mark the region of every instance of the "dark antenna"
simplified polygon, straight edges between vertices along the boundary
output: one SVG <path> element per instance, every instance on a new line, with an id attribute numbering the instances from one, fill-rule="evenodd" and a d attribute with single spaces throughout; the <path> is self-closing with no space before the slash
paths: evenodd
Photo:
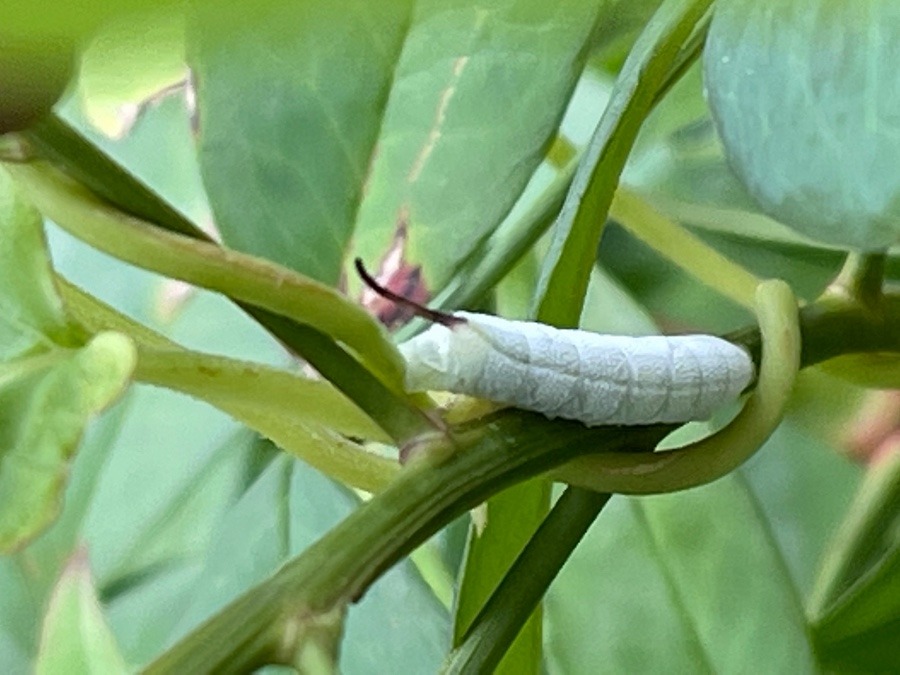
<path id="1" fill-rule="evenodd" d="M 367 271 L 361 259 L 356 257 L 355 262 L 356 270 L 364 283 L 376 293 L 382 297 L 401 306 L 409 308 L 415 315 L 435 323 L 450 327 L 466 322 L 465 318 L 457 317 L 452 314 L 430 309 L 411 300 L 393 292 L 379 284 Z"/>

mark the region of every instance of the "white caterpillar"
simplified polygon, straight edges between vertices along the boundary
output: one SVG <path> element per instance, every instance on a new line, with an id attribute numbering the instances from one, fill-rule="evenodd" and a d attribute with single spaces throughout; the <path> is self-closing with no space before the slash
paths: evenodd
<path id="1" fill-rule="evenodd" d="M 407 361 L 406 385 L 410 391 L 440 390 L 470 395 L 557 417 L 581 421 L 587 425 L 629 425 L 682 422 L 709 418 L 716 408 L 737 398 L 753 379 L 753 364 L 746 351 L 727 341 L 709 335 L 630 337 L 604 335 L 578 330 L 561 330 L 539 323 L 506 320 L 488 315 L 460 312 L 452 315 L 464 321 L 451 326 L 436 324 L 399 347 Z"/>
<path id="2" fill-rule="evenodd" d="M 419 307 L 420 313 L 435 322 L 428 330 L 399 346 L 407 362 L 406 385 L 409 391 L 447 391 L 478 397 L 560 418 L 576 420 L 590 426 L 671 423 L 708 419 L 716 408 L 737 399 L 753 378 L 755 367 L 747 351 L 723 339 L 708 335 L 628 337 L 605 335 L 579 330 L 561 330 L 539 323 L 508 320 L 489 315 L 461 312 L 449 315 Z M 378 286 L 357 262 L 360 273 L 371 286 L 394 301 L 413 304 Z"/>

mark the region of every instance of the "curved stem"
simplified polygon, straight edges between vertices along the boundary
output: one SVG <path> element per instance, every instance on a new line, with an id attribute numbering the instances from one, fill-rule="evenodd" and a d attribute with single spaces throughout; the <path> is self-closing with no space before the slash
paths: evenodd
<path id="1" fill-rule="evenodd" d="M 350 346 L 392 385 L 401 388 L 404 368 L 402 357 L 379 324 L 363 309 L 332 288 L 264 259 L 168 231 L 117 210 L 98 199 L 86 189 L 49 164 L 37 162 L 9 167 L 10 172 L 41 212 L 71 234 L 98 249 L 134 265 L 217 292 L 317 328 Z"/>
<path id="2" fill-rule="evenodd" d="M 633 454 L 599 454 L 582 457 L 554 472 L 553 477 L 560 481 L 594 490 L 633 494 L 655 494 L 681 490 L 704 484 L 730 472 L 749 458 L 765 441 L 780 423 L 791 394 L 800 363 L 801 339 L 796 300 L 788 285 L 780 281 L 768 281 L 760 285 L 757 293 L 759 321 L 763 344 L 763 352 L 756 389 L 735 419 L 721 431 L 688 446 L 670 451 Z"/>
<path id="3" fill-rule="evenodd" d="M 85 329 L 85 335 L 110 330 L 125 333 L 138 345 L 138 361 L 134 376 L 137 381 L 168 388 L 208 402 L 270 439 L 283 449 L 299 457 L 335 480 L 371 492 L 381 491 L 401 470 L 396 461 L 367 452 L 344 437 L 356 437 L 388 443 L 385 433 L 327 382 L 303 378 L 284 370 L 189 350 L 123 315 L 57 275 L 56 283 L 69 315 Z"/>
<path id="4" fill-rule="evenodd" d="M 178 235 L 117 210 L 49 164 L 35 163 L 6 166 L 45 215 L 89 244 L 129 262 L 231 296 L 274 335 L 288 345 L 371 416 L 399 445 L 436 427 L 434 421 L 402 393 L 403 359 L 372 317 L 332 289 L 264 260 L 227 250 L 209 242 Z M 357 359 L 333 341 L 339 338 L 365 358 L 384 381 L 362 366 Z"/>

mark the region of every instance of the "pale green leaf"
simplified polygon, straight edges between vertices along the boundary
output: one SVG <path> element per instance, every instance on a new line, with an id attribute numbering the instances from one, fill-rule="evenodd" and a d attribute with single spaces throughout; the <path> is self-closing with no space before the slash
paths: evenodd
<path id="1" fill-rule="evenodd" d="M 86 552 L 82 551 L 74 555 L 65 569 L 54 591 L 44 622 L 35 670 L 37 675 L 67 675 L 72 672 L 87 675 L 109 675 L 124 674 L 129 672 L 106 622 L 92 580 Z"/>
<path id="2" fill-rule="evenodd" d="M 381 128 L 376 155 L 359 214 L 355 251 L 374 265 L 394 249 L 408 265 L 423 267 L 425 286 L 431 291 L 444 285 L 456 269 L 499 224 L 521 194 L 549 146 L 584 63 L 602 2 L 575 0 L 547 3 L 530 0 L 504 0 L 478 5 L 462 0 L 428 0 L 419 3 L 399 63 Z"/>
<path id="3" fill-rule="evenodd" d="M 189 60 L 197 75 L 200 124 L 199 161 L 218 228 L 229 246 L 268 258 L 333 286 L 338 282 L 389 89 L 407 25 L 410 3 L 405 1 L 373 2 L 354 0 L 336 5 L 325 0 L 272 4 L 263 11 L 243 5 L 213 6 L 197 16 L 188 34 Z"/>

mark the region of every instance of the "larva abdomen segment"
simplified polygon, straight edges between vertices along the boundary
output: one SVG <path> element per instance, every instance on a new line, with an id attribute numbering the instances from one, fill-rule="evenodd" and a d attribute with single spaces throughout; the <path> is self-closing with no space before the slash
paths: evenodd
<path id="1" fill-rule="evenodd" d="M 746 351 L 722 339 L 706 335 L 637 338 L 603 335 L 577 330 L 559 330 L 542 324 L 504 320 L 493 316 L 461 312 L 456 315 L 466 321 L 452 327 L 436 325 L 400 347 L 407 360 L 407 386 L 411 391 L 442 390 L 483 398 L 556 417 L 581 421 L 587 425 L 627 425 L 682 422 L 709 418 L 716 408 L 737 398 L 753 378 L 753 364 Z"/>

